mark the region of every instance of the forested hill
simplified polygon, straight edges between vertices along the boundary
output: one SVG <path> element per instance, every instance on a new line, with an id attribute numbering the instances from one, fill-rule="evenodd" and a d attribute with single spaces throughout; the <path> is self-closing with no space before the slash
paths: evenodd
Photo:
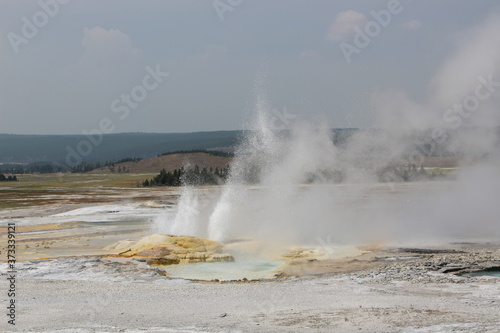
<path id="1" fill-rule="evenodd" d="M 22 135 L 0 134 L 0 164 L 44 162 L 57 162 L 70 167 L 74 167 L 84 162 L 113 162 L 125 159 L 145 159 L 171 152 L 201 150 L 215 150 L 225 152 L 233 152 L 239 141 L 244 135 L 244 131 L 213 131 L 209 132 L 177 133 L 124 133 L 101 135 Z M 359 133 L 358 140 L 363 139 L 364 144 L 374 147 L 375 143 L 380 142 L 384 144 L 404 142 L 408 145 L 406 153 L 417 151 L 425 155 L 443 157 L 464 156 L 470 153 L 469 137 L 476 142 L 493 138 L 498 142 L 495 149 L 500 148 L 500 128 L 462 128 L 446 132 L 446 140 L 438 145 L 432 145 L 433 130 L 427 130 L 393 134 L 389 131 L 370 129 L 332 129 L 332 137 L 334 144 L 340 147 L 349 142 L 354 133 Z M 287 130 L 278 133 L 286 136 L 291 133 Z M 480 155 L 485 152 L 478 151 L 476 155 Z"/>
<path id="2" fill-rule="evenodd" d="M 27 163 L 37 161 L 65 161 L 69 155 L 77 155 L 86 161 L 114 161 L 129 157 L 140 158 L 150 158 L 170 151 L 191 150 L 222 149 L 235 146 L 241 131 L 214 131 L 212 132 L 177 133 L 129 133 L 111 134 L 100 136 L 96 135 L 87 137 L 83 135 L 22 135 L 0 134 L 0 163 Z"/>

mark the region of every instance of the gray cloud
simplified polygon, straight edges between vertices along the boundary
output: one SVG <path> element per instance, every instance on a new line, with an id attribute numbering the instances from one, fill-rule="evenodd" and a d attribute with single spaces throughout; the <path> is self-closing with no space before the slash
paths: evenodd
<path id="1" fill-rule="evenodd" d="M 354 35 L 354 27 L 361 27 L 367 20 L 366 16 L 362 13 L 353 10 L 349 10 L 338 13 L 334 22 L 329 28 L 327 38 L 333 41 L 341 41 L 346 40 L 350 38 Z"/>
<path id="2" fill-rule="evenodd" d="M 312 3 L 292 0 L 246 2 L 235 8 L 222 23 L 210 2 L 177 0 L 165 2 L 117 1 L 73 1 L 64 6 L 17 55 L 6 38 L 9 32 L 19 33 L 23 24 L 22 17 L 30 18 L 40 7 L 35 1 L 0 1 L 0 113 L 10 121 L 0 123 L 0 133 L 81 133 L 109 114 L 109 102 L 141 81 L 146 65 L 162 64 L 163 69 L 172 73 L 169 83 L 150 96 L 133 115 L 121 124 L 117 131 L 135 131 L 158 132 L 233 129 L 241 128 L 248 105 L 253 99 L 253 81 L 259 71 L 265 70 L 269 97 L 278 109 L 286 106 L 301 115 L 322 114 L 336 127 L 372 127 L 375 113 L 370 111 L 371 92 L 376 88 L 380 93 L 393 86 L 406 92 L 397 98 L 415 100 L 415 95 L 424 95 L 426 82 L 430 82 L 432 74 L 457 47 L 448 42 L 455 36 L 449 32 L 464 30 L 480 21 L 498 7 L 488 2 L 476 3 L 446 0 L 438 3 L 413 2 L 363 53 L 354 64 L 347 67 L 336 43 L 326 37 L 333 39 L 347 38 L 356 15 L 350 19 L 346 13 L 368 13 L 386 8 L 387 1 L 368 1 L 364 2 L 338 1 Z M 441 105 L 469 87 L 459 87 L 453 70 L 442 67 L 441 79 L 432 80 L 427 100 L 410 103 Z M 425 25 L 413 32 L 400 27 L 407 22 L 421 19 L 426 12 Z M 479 69 L 457 59 L 453 68 L 470 66 Z M 446 82 L 453 82 L 454 93 L 445 88 Z M 493 108 L 496 102 L 490 99 L 487 103 Z M 411 113 L 403 117 L 413 121 Z M 451 7 L 454 15 L 448 15 Z M 442 16 L 450 17 L 444 22 Z"/>

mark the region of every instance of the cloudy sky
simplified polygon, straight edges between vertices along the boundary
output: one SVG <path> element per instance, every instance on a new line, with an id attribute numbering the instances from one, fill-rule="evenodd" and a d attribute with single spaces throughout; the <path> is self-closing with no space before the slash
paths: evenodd
<path id="1" fill-rule="evenodd" d="M 38 1 L 0 0 L 0 133 L 35 134 L 77 134 L 101 127 L 112 128 L 114 132 L 184 132 L 241 129 L 254 107 L 257 91 L 264 91 L 270 105 L 278 111 L 306 118 L 322 115 L 334 127 L 356 127 L 389 126 L 393 123 L 427 121 L 474 92 L 478 76 L 500 81 L 500 6 L 498 0 L 469 1 L 459 0 L 414 1 L 406 0 L 337 1 L 319 0 L 153 0 L 149 1 L 109 0 L 42 0 Z M 491 114 L 498 114 L 498 97 L 484 102 Z"/>

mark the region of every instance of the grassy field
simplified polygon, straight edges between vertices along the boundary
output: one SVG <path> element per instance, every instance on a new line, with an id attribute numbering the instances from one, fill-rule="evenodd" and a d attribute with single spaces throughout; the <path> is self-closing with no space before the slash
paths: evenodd
<path id="1" fill-rule="evenodd" d="M 65 173 L 55 173 L 51 174 L 34 174 L 18 175 L 18 182 L 4 182 L 0 183 L 0 190 L 9 189 L 28 189 L 61 188 L 84 188 L 107 187 L 120 187 L 135 188 L 146 179 L 154 177 L 158 173 L 140 173 L 142 174 L 130 173 L 87 174 Z"/>
<path id="2" fill-rule="evenodd" d="M 33 206 L 40 206 L 59 203 L 71 204 L 112 202 L 113 198 L 119 196 L 124 193 L 120 188 L 127 188 L 131 190 L 139 190 L 138 185 L 143 182 L 146 178 L 152 178 L 156 173 L 146 174 L 120 173 L 102 174 L 83 174 L 61 173 L 59 174 L 39 174 L 19 175 L 17 182 L 4 182 L 0 183 L 0 210 Z"/>
<path id="3" fill-rule="evenodd" d="M 0 210 L 33 206 L 40 206 L 54 204 L 104 203 L 113 201 L 122 196 L 132 192 L 140 192 L 145 199 L 149 197 L 153 199 L 157 192 L 168 190 L 164 188 L 142 188 L 137 186 L 145 180 L 153 178 L 158 173 L 118 173 L 96 174 L 87 173 L 83 174 L 63 173 L 55 174 L 33 174 L 19 175 L 17 182 L 0 182 Z M 456 169 L 448 168 L 428 168 L 426 172 L 447 176 L 452 175 Z"/>

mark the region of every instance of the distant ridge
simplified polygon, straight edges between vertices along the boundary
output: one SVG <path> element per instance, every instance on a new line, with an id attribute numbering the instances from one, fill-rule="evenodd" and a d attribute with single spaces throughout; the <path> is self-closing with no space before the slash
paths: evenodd
<path id="1" fill-rule="evenodd" d="M 177 133 L 122 133 L 90 136 L 80 135 L 30 135 L 0 134 L 0 164 L 11 164 L 40 162 L 59 163 L 65 166 L 74 167 L 83 162 L 99 163 L 102 165 L 125 159 L 146 159 L 178 151 L 192 151 L 215 150 L 226 153 L 233 153 L 247 131 L 209 131 L 207 132 Z M 366 142 L 372 137 L 379 137 L 384 144 L 390 143 L 383 140 L 385 134 L 389 140 L 402 140 L 408 143 L 407 154 L 416 151 L 427 157 L 429 164 L 433 166 L 450 165 L 456 165 L 457 158 L 473 154 L 475 159 L 486 153 L 497 153 L 500 146 L 500 127 L 488 128 L 475 128 L 465 127 L 445 132 L 447 140 L 437 145 L 432 145 L 432 130 L 415 131 L 391 137 L 391 132 L 378 129 L 358 129 L 352 128 L 332 129 L 332 139 L 334 144 L 339 147 L 346 147 L 355 133 L 363 135 Z M 497 143 L 491 152 L 470 151 L 464 143 L 464 138 L 480 138 L 485 136 L 494 137 Z M 279 135 L 287 136 L 291 132 L 287 130 L 282 130 Z M 429 146 L 433 148 L 429 156 Z M 445 164 L 443 157 L 448 159 Z M 72 163 L 68 163 L 69 156 Z M 440 157 L 437 161 L 434 157 Z"/>
<path id="2" fill-rule="evenodd" d="M 79 144 L 91 148 L 91 152 L 86 156 L 79 155 L 83 160 L 97 162 L 114 161 L 126 158 L 149 158 L 173 151 L 204 150 L 216 149 L 230 152 L 233 146 L 237 145 L 238 139 L 241 135 L 242 131 L 214 131 L 210 132 L 176 133 L 122 133 L 91 137 L 83 135 L 30 135 L 0 134 L 0 163 L 27 163 L 41 161 L 51 162 L 56 161 L 64 164 L 70 151 L 77 151 Z"/>
<path id="3" fill-rule="evenodd" d="M 232 153 L 245 132 L 236 129 L 235 131 L 214 131 L 183 133 L 121 133 L 90 137 L 83 135 L 34 135 L 0 134 L 0 163 L 57 162 L 68 166 L 67 159 L 69 155 L 75 155 L 79 144 L 84 143 L 85 148 L 91 147 L 91 151 L 88 155 L 78 154 L 82 161 L 89 162 L 112 162 L 127 158 L 149 158 L 177 151 L 210 150 Z M 336 144 L 344 141 L 354 133 L 357 129 L 331 129 L 336 134 L 334 140 Z M 73 156 L 72 161 L 76 161 Z"/>

